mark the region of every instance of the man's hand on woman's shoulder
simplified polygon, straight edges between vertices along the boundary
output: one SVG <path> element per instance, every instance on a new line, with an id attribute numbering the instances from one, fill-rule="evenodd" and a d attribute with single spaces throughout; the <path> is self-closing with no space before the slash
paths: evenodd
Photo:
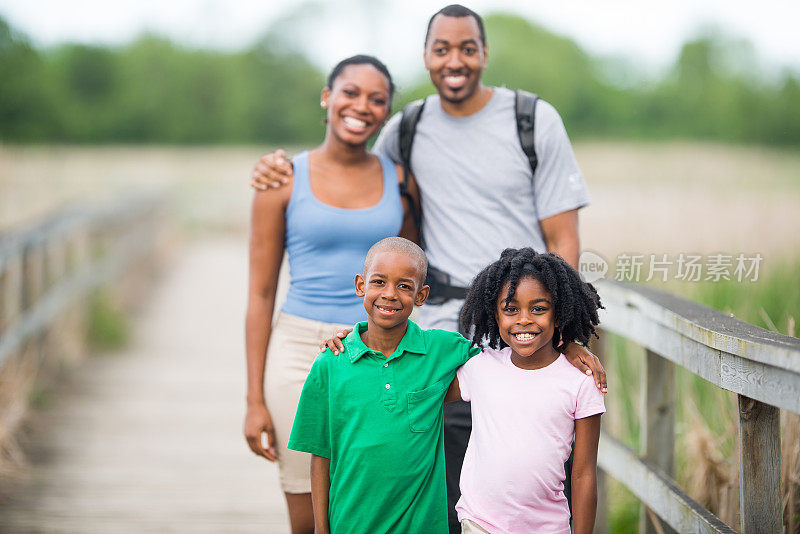
<path id="1" fill-rule="evenodd" d="M 270 188 L 279 188 L 288 183 L 293 174 L 293 170 L 291 161 L 287 159 L 284 149 L 279 149 L 274 152 L 261 157 L 254 167 L 251 176 L 251 187 L 260 191 L 264 191 Z"/>

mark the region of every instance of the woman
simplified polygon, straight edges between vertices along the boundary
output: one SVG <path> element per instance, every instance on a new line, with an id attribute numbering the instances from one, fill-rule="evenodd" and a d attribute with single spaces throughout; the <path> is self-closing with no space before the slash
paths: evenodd
<path id="1" fill-rule="evenodd" d="M 382 238 L 398 235 L 417 241 L 417 232 L 408 202 L 400 196 L 398 183 L 403 171 L 389 160 L 367 152 L 366 145 L 389 117 L 394 87 L 387 68 L 371 56 L 354 56 L 339 63 L 332 71 L 321 96 L 321 107 L 327 110 L 325 139 L 319 147 L 294 157 L 294 177 L 290 186 L 264 193 L 256 193 L 252 204 L 249 296 L 246 322 L 247 388 L 246 440 L 253 452 L 279 464 L 281 483 L 286 499 L 293 534 L 314 532 L 310 482 L 310 456 L 285 449 L 303 383 L 318 352 L 318 340 L 329 336 L 331 332 L 364 319 L 364 309 L 352 286 L 369 247 Z M 273 328 L 272 317 L 279 271 L 284 251 L 288 251 L 291 280 L 288 296 Z M 413 198 L 419 198 L 412 179 L 408 185 Z M 262 434 L 267 435 L 267 446 L 262 445 Z"/>

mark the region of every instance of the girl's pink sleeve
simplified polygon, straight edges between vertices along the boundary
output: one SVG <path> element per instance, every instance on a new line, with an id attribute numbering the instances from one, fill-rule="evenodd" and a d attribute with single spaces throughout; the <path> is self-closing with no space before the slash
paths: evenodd
<path id="1" fill-rule="evenodd" d="M 604 396 L 597 388 L 591 376 L 584 376 L 578 391 L 574 419 L 582 419 L 593 415 L 605 413 Z"/>
<path id="2" fill-rule="evenodd" d="M 471 401 L 471 391 L 472 379 L 474 372 L 474 368 L 480 358 L 477 357 L 473 357 L 463 365 L 457 369 L 457 376 L 462 400 L 467 401 Z"/>

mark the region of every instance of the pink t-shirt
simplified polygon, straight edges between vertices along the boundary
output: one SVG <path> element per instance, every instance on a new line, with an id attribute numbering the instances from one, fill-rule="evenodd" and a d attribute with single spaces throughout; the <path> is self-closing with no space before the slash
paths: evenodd
<path id="1" fill-rule="evenodd" d="M 491 533 L 570 533 L 568 504 L 563 492 L 564 464 L 569 456 L 574 436 L 574 420 L 605 412 L 603 396 L 596 387 L 592 377 L 585 375 L 569 363 L 563 355 L 547 367 L 536 370 L 524 370 L 515 366 L 510 360 L 511 348 L 499 350 L 487 349 L 466 363 L 457 372 L 462 398 L 471 402 L 473 426 L 463 465 L 460 482 L 462 495 L 456 506 L 459 520 L 470 519 Z"/>

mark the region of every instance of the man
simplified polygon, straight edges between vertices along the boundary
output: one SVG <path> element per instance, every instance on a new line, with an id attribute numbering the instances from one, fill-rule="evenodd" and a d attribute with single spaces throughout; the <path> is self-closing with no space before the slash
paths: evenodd
<path id="1" fill-rule="evenodd" d="M 443 8 L 429 20 L 423 60 L 438 93 L 427 98 L 416 130 L 410 164 L 422 196 L 422 233 L 430 266 L 454 288 L 465 288 L 481 269 L 498 258 L 502 249 L 526 247 L 557 253 L 577 269 L 579 253 L 578 210 L 589 203 L 588 192 L 561 119 L 552 105 L 538 99 L 535 112 L 534 143 L 539 162 L 534 176 L 518 139 L 513 90 L 482 85 L 481 78 L 489 57 L 482 18 L 467 7 L 455 4 Z M 453 509 L 459 495 L 458 481 L 471 426 L 468 403 L 458 402 L 445 406 L 445 452 L 451 528 L 459 529 Z M 421 326 L 456 331 L 463 298 L 441 299 L 438 305 L 430 302 L 420 309 Z M 263 157 L 253 172 L 253 186 L 259 189 L 279 185 L 292 168 L 279 153 Z M 373 149 L 401 164 L 399 140 L 400 114 L 396 114 L 385 126 Z M 596 371 L 595 382 L 605 392 L 605 374 L 595 357 L 579 347 L 570 347 Z"/>

